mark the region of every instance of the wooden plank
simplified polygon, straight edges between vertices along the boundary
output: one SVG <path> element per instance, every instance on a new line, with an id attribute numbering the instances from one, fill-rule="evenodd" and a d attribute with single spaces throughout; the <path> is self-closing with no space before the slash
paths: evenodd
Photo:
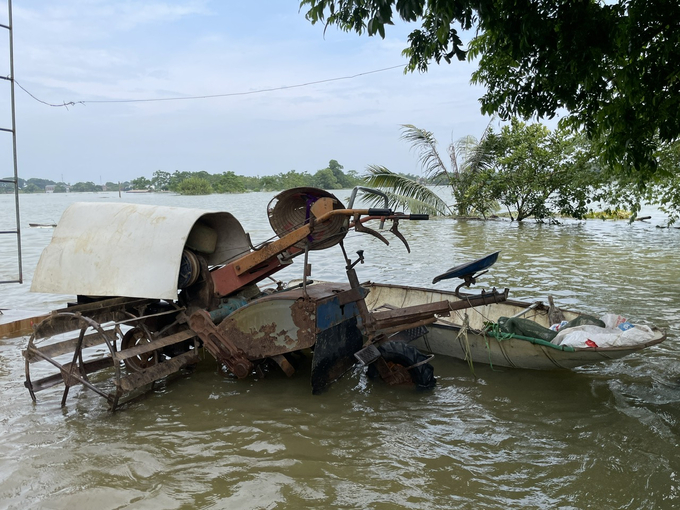
<path id="1" fill-rule="evenodd" d="M 167 346 L 182 342 L 196 336 L 195 332 L 189 329 L 171 335 L 154 340 L 151 342 L 126 349 L 115 353 L 113 358 L 117 361 L 122 361 L 139 355 L 157 350 Z"/>
<path id="2" fill-rule="evenodd" d="M 123 392 L 129 392 L 135 389 L 151 383 L 178 371 L 182 368 L 199 360 L 197 350 L 195 349 L 188 352 L 153 366 L 141 372 L 131 374 L 121 379 L 119 386 Z"/>
<path id="3" fill-rule="evenodd" d="M 0 311 L 0 338 L 10 338 L 31 335 L 33 331 L 33 325 L 42 321 L 48 315 L 37 312 L 6 310 Z"/>

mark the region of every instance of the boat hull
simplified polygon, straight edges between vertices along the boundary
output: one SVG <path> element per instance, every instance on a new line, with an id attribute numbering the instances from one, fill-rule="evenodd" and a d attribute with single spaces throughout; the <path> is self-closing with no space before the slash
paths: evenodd
<path id="1" fill-rule="evenodd" d="M 498 321 L 498 317 L 509 317 L 529 309 L 523 316 L 545 327 L 550 327 L 549 308 L 545 305 L 513 300 L 452 312 L 451 317 L 441 318 L 428 327 L 428 333 L 411 343 L 423 352 L 460 359 L 493 366 L 540 370 L 571 369 L 603 361 L 618 359 L 659 343 L 665 339 L 665 333 L 657 328 L 652 328 L 655 335 L 651 341 L 631 347 L 597 348 L 574 349 L 557 346 L 540 341 L 534 342 L 518 338 L 506 338 L 499 340 L 493 336 L 482 333 L 485 323 Z M 415 305 L 444 300 L 461 301 L 454 293 L 421 288 L 394 285 L 370 284 L 365 287 L 370 290 L 366 299 L 369 309 L 374 310 Z M 580 315 L 576 312 L 561 310 L 568 321 Z"/>

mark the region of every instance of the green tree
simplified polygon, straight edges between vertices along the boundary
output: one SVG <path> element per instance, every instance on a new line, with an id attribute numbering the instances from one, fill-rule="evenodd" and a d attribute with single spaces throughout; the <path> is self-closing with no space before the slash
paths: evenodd
<path id="1" fill-rule="evenodd" d="M 181 183 L 185 180 L 191 177 L 191 173 L 184 171 L 181 172 L 177 170 L 170 177 L 168 185 L 168 189 L 172 191 L 179 192 L 179 188 Z"/>
<path id="2" fill-rule="evenodd" d="M 71 192 L 93 192 L 97 191 L 97 185 L 93 182 L 89 181 L 87 182 L 79 182 L 71 186 Z"/>
<path id="3" fill-rule="evenodd" d="M 460 216 L 478 214 L 485 217 L 498 206 L 491 197 L 487 186 L 481 185 L 479 176 L 489 165 L 489 151 L 492 146 L 488 143 L 482 145 L 473 137 L 467 137 L 449 145 L 445 156 L 439 151 L 437 141 L 431 132 L 406 123 L 402 128 L 401 139 L 407 141 L 418 156 L 425 181 L 450 187 L 455 201 L 455 213 Z M 392 202 L 400 207 L 416 212 L 428 213 L 434 215 L 450 214 L 452 210 L 439 196 L 416 178 L 395 174 L 381 167 L 369 167 L 369 174 L 366 180 L 367 186 L 385 188 Z"/>
<path id="4" fill-rule="evenodd" d="M 246 188 L 242 178 L 231 171 L 229 171 L 218 175 L 213 185 L 214 190 L 219 193 L 240 193 L 245 192 Z"/>
<path id="5" fill-rule="evenodd" d="M 423 174 L 436 182 L 450 186 L 455 201 L 454 208 L 457 215 L 465 216 L 474 214 L 486 217 L 501 205 L 506 207 L 512 220 L 521 221 L 530 216 L 540 221 L 558 214 L 580 218 L 588 211 L 589 204 L 595 200 L 609 201 L 604 189 L 606 181 L 585 139 L 561 129 L 552 134 L 545 126 L 538 124 L 529 125 L 515 120 L 496 134 L 488 127 L 480 141 L 468 136 L 448 147 L 448 165 L 437 148 L 437 142 L 431 133 L 411 125 L 403 126 L 402 138 L 410 143 L 418 154 Z M 430 214 L 450 214 L 452 210 L 439 195 L 415 179 L 393 173 L 383 167 L 369 167 L 366 185 L 386 190 L 391 203 L 414 212 L 426 212 Z M 368 198 L 376 204 L 380 201 L 375 195 L 368 193 Z"/>
<path id="6" fill-rule="evenodd" d="M 187 195 L 206 195 L 211 194 L 213 190 L 209 182 L 205 179 L 200 177 L 192 176 L 182 181 L 178 186 L 177 190 L 180 194 Z"/>
<path id="7" fill-rule="evenodd" d="M 275 191 L 281 189 L 281 185 L 277 176 L 264 176 L 259 179 L 260 190 L 265 191 Z"/>
<path id="8" fill-rule="evenodd" d="M 508 125 L 503 127 L 498 135 L 490 134 L 485 142 L 492 146 L 493 162 L 483 176 L 484 185 L 491 190 L 491 196 L 506 208 L 512 220 L 521 221 L 529 217 L 540 221 L 558 214 L 579 218 L 586 214 L 590 201 L 606 197 L 599 192 L 604 183 L 599 167 L 593 164 L 592 155 L 582 141 L 559 129 L 552 133 L 542 124 L 526 124 L 515 119 Z"/>
<path id="9" fill-rule="evenodd" d="M 258 177 L 252 176 L 242 176 L 242 180 L 247 190 L 254 191 L 258 191 L 261 189 L 260 180 Z"/>
<path id="10" fill-rule="evenodd" d="M 338 161 L 333 159 L 329 161 L 328 169 L 330 169 L 334 176 L 336 180 L 342 189 L 348 189 L 352 188 L 357 185 L 361 184 L 361 180 L 355 171 L 343 172 L 344 167 L 337 162 Z"/>
<path id="11" fill-rule="evenodd" d="M 436 182 L 450 186 L 455 202 L 456 214 L 460 216 L 466 216 L 476 212 L 485 217 L 490 210 L 495 208 L 495 204 L 489 197 L 485 188 L 474 185 L 478 180 L 478 174 L 489 166 L 489 153 L 490 143 L 480 145 L 474 137 L 469 136 L 449 145 L 447 151 L 448 165 L 438 149 L 436 140 L 431 132 L 416 127 L 412 125 L 403 125 L 402 130 L 402 139 L 410 143 L 413 150 L 418 153 L 422 171 L 426 178 Z M 482 138 L 484 139 L 489 131 L 488 126 Z"/>
<path id="12" fill-rule="evenodd" d="M 42 192 L 45 190 L 40 188 L 35 184 L 33 183 L 28 183 L 22 190 L 23 192 L 28 193 L 33 193 Z"/>
<path id="13" fill-rule="evenodd" d="M 551 118 L 566 109 L 565 124 L 584 129 L 610 168 L 641 183 L 649 182 L 659 165 L 658 150 L 665 143 L 672 143 L 680 137 L 680 81 L 675 63 L 680 61 L 680 2 L 672 0 L 586 0 L 574 1 L 542 0 L 444 0 L 435 2 L 423 0 L 301 0 L 301 9 L 312 23 L 337 26 L 342 30 L 386 37 L 386 28 L 397 18 L 420 25 L 410 33 L 403 53 L 408 59 L 407 70 L 426 71 L 430 62 L 464 60 L 468 54 L 460 37 L 459 30 L 476 32 L 469 46 L 469 56 L 479 63 L 472 80 L 487 87 L 481 99 L 482 110 L 508 120 L 516 116 L 527 119 L 535 116 Z"/>
<path id="14" fill-rule="evenodd" d="M 170 182 L 171 174 L 168 172 L 158 170 L 153 173 L 153 175 L 151 180 L 151 184 L 155 190 L 168 190 Z"/>
<path id="15" fill-rule="evenodd" d="M 38 178 L 30 178 L 26 180 L 26 184 L 32 184 L 36 185 L 40 189 L 44 190 L 46 185 L 54 185 L 57 183 L 51 180 Z"/>
<path id="16" fill-rule="evenodd" d="M 313 186 L 326 190 L 341 189 L 342 187 L 335 174 L 329 167 L 325 169 L 319 170 L 314 174 L 312 182 L 313 182 Z"/>
<path id="17" fill-rule="evenodd" d="M 280 173 L 278 176 L 279 183 L 281 184 L 281 189 L 288 189 L 296 187 L 304 187 L 311 186 L 312 180 L 312 176 L 305 172 L 299 173 L 294 170 L 290 170 L 289 172 L 284 173 Z"/>
<path id="18" fill-rule="evenodd" d="M 137 190 L 144 190 L 149 189 L 152 183 L 150 180 L 143 176 L 141 176 L 131 181 L 132 189 Z"/>
<path id="19" fill-rule="evenodd" d="M 14 193 L 14 184 L 11 182 L 0 182 L 0 193 Z M 12 176 L 8 176 L 3 178 L 6 180 L 12 180 L 15 178 Z M 22 186 L 20 183 L 19 187 L 20 189 L 26 185 L 25 181 Z"/>
<path id="20" fill-rule="evenodd" d="M 661 211 L 668 215 L 668 224 L 672 225 L 680 219 L 680 141 L 668 144 L 663 144 L 660 148 L 658 154 L 660 165 L 660 171 L 655 175 L 651 185 L 643 189 L 628 186 L 622 193 L 619 186 L 619 196 L 628 208 L 637 212 L 636 205 L 643 200 L 649 203 L 657 205 Z"/>
<path id="21" fill-rule="evenodd" d="M 333 159 L 329 161 L 328 169 L 330 169 L 337 182 L 341 188 L 346 188 L 350 187 L 348 180 L 346 176 L 343 171 L 342 171 L 344 167 L 337 162 L 338 161 Z"/>

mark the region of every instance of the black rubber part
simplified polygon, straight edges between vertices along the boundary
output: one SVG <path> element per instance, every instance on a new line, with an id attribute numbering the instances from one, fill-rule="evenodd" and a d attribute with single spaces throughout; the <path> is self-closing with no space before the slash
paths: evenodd
<path id="1" fill-rule="evenodd" d="M 408 367 L 427 359 L 427 357 L 411 345 L 401 342 L 390 341 L 380 345 L 378 349 L 385 361 Z M 436 383 L 436 379 L 434 375 L 434 369 L 430 363 L 425 363 L 409 370 L 412 380 L 418 388 L 427 389 L 434 387 Z M 379 377 L 378 369 L 372 363 L 368 368 L 368 376 L 372 378 Z"/>
<path id="2" fill-rule="evenodd" d="M 391 209 L 383 208 L 369 208 L 368 211 L 368 215 L 371 216 L 391 216 L 393 213 Z"/>

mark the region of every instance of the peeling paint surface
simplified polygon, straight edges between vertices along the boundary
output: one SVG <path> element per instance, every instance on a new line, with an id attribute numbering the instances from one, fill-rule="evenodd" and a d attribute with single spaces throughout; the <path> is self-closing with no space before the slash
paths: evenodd
<path id="1" fill-rule="evenodd" d="M 269 300 L 264 302 L 258 301 L 241 308 L 232 314 L 218 326 L 221 332 L 225 335 L 244 352 L 249 359 L 260 359 L 310 347 L 314 345 L 315 339 L 314 305 L 311 301 L 302 299 L 292 299 L 285 296 L 281 299 Z"/>

